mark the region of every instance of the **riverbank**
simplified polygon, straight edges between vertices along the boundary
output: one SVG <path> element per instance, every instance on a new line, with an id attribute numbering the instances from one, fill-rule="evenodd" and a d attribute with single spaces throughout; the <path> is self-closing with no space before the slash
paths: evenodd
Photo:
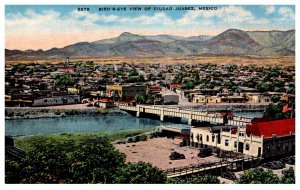
<path id="1" fill-rule="evenodd" d="M 62 107 L 58 108 L 48 107 L 7 107 L 5 109 L 5 119 L 7 120 L 24 119 L 29 119 L 50 118 L 57 118 L 61 117 L 78 116 L 89 116 L 110 115 L 115 115 L 113 116 L 122 115 L 128 115 L 127 113 L 122 111 L 115 108 L 110 109 L 98 108 L 92 107 L 94 108 L 88 109 L 70 109 L 69 107 L 66 109 Z"/>
<path id="2" fill-rule="evenodd" d="M 153 128 L 148 128 L 144 129 L 134 129 L 119 131 L 109 131 L 93 133 L 76 133 L 68 134 L 70 133 L 56 134 L 42 135 L 26 136 L 14 137 L 15 142 L 15 146 L 27 152 L 31 150 L 38 144 L 42 142 L 45 143 L 50 143 L 55 142 L 60 144 L 64 146 L 69 146 L 77 143 L 84 139 L 95 137 L 107 137 L 112 142 L 116 141 L 117 139 L 120 143 L 120 141 L 124 141 L 127 139 L 126 138 L 135 136 L 153 131 Z"/>

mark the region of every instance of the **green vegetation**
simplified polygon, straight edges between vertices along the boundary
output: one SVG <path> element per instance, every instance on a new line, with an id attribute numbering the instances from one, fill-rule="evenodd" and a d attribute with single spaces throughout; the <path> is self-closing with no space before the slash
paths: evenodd
<path id="1" fill-rule="evenodd" d="M 6 157 L 6 168 L 5 179 L 6 183 L 165 183 L 166 177 L 159 169 L 147 163 L 126 164 L 125 161 L 126 156 L 115 149 L 110 140 L 107 136 L 89 136 L 84 138 L 82 137 L 77 139 L 70 135 L 60 135 L 61 138 L 37 138 L 31 139 L 31 147 L 25 160 L 21 162 L 18 162 Z"/>
<path id="2" fill-rule="evenodd" d="M 262 168 L 257 168 L 247 171 L 243 174 L 241 176 L 236 182 L 239 184 L 276 184 L 280 183 L 285 184 L 295 184 L 295 173 L 293 168 L 291 166 L 290 168 L 282 171 L 283 175 L 281 179 L 275 174 L 271 171 L 273 170 L 265 170 Z"/>
<path id="3" fill-rule="evenodd" d="M 278 95 L 273 95 L 271 98 L 272 102 L 276 103 L 280 101 L 280 96 Z"/>
<path id="4" fill-rule="evenodd" d="M 137 163 L 130 163 L 118 170 L 114 178 L 114 183 L 133 184 L 160 184 L 165 183 L 166 179 L 166 177 L 163 173 L 159 168 L 155 167 L 148 163 L 139 162 Z"/>
<path id="5" fill-rule="evenodd" d="M 263 115 L 265 117 L 271 117 L 271 118 L 276 120 L 279 119 L 286 119 L 291 117 L 291 114 L 287 112 L 285 113 L 283 113 L 283 108 L 285 105 L 285 103 L 281 101 L 280 101 L 276 104 L 272 104 L 274 103 L 269 104 L 265 109 Z M 295 113 L 294 110 L 293 113 Z"/>
<path id="6" fill-rule="evenodd" d="M 279 177 L 270 170 L 265 170 L 262 168 L 256 168 L 245 172 L 245 173 L 241 175 L 241 176 L 236 182 L 239 184 L 275 184 L 280 183 L 280 181 Z"/>
<path id="7" fill-rule="evenodd" d="M 61 146 L 67 146 L 65 145 L 71 144 L 78 145 L 80 141 L 84 139 L 100 137 L 107 137 L 110 141 L 121 140 L 131 136 L 134 136 L 139 135 L 152 130 L 152 128 L 148 128 L 150 129 L 131 130 L 117 131 L 113 131 L 97 133 L 84 133 L 62 134 L 55 134 L 36 136 L 19 137 L 15 139 L 15 143 L 16 147 L 18 147 L 26 151 L 26 152 L 30 151 L 37 145 L 43 143 L 59 142 Z"/>
<path id="8" fill-rule="evenodd" d="M 63 74 L 59 74 L 55 76 L 55 84 L 60 85 L 66 86 L 70 86 L 74 84 L 74 80 L 70 74 L 69 73 L 65 73 Z"/>
<path id="9" fill-rule="evenodd" d="M 216 176 L 208 175 L 200 175 L 198 176 L 194 176 L 190 178 L 186 179 L 176 178 L 171 178 L 167 179 L 167 183 L 170 184 L 219 184 L 220 182 L 220 181 Z"/>
<path id="10" fill-rule="evenodd" d="M 142 104 L 154 104 L 154 102 L 157 97 L 157 96 L 156 94 L 153 94 L 149 95 L 137 95 L 135 98 L 137 103 Z"/>
<path id="11" fill-rule="evenodd" d="M 295 184 L 295 172 L 293 168 L 291 166 L 289 169 L 285 170 L 282 171 L 283 177 L 281 179 L 281 183 L 284 184 Z"/>
<path id="12" fill-rule="evenodd" d="M 195 86 L 195 82 L 191 80 L 189 81 L 185 81 L 182 86 L 183 89 L 193 89 Z"/>

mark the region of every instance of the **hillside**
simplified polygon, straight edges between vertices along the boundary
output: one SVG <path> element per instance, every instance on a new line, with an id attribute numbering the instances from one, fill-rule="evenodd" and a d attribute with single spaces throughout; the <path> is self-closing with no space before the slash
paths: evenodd
<path id="1" fill-rule="evenodd" d="M 100 40 L 93 42 L 81 42 L 61 48 L 53 48 L 46 51 L 40 50 L 36 51 L 30 50 L 25 51 L 15 50 L 5 50 L 6 59 L 12 60 L 19 59 L 41 59 L 64 58 L 68 56 L 77 57 L 109 57 L 113 56 L 136 57 L 154 57 L 175 56 L 198 55 L 220 55 L 259 56 L 263 57 L 274 56 L 293 56 L 295 53 L 295 30 L 281 31 L 245 31 L 234 29 L 229 29 L 216 36 L 203 36 L 203 35 L 188 37 L 173 36 L 169 35 L 144 36 L 133 34 L 126 32 L 115 38 Z"/>

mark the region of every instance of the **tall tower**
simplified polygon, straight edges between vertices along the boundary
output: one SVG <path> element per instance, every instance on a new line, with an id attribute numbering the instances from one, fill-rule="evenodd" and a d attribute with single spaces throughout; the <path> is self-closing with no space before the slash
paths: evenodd
<path id="1" fill-rule="evenodd" d="M 66 63 L 69 64 L 69 57 L 66 57 Z"/>

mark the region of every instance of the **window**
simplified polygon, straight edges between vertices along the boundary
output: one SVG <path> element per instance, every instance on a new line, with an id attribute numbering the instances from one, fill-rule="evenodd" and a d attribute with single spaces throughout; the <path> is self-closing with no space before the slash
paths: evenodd
<path id="1" fill-rule="evenodd" d="M 246 150 L 249 150 L 250 148 L 250 146 L 247 142 L 246 144 Z"/>
<path id="2" fill-rule="evenodd" d="M 209 142 L 209 135 L 206 136 L 206 141 Z"/>
<path id="3" fill-rule="evenodd" d="M 229 146 L 229 140 L 227 139 L 225 139 L 225 146 Z"/>
<path id="4" fill-rule="evenodd" d="M 44 100 L 44 102 L 47 102 L 47 100 Z"/>
<path id="5" fill-rule="evenodd" d="M 215 135 L 213 133 L 212 137 L 212 141 L 213 143 L 215 139 Z"/>
<path id="6" fill-rule="evenodd" d="M 244 136 L 244 132 L 239 132 L 239 136 Z"/>
<path id="7" fill-rule="evenodd" d="M 237 148 L 237 141 L 235 141 L 234 144 L 234 148 Z"/>

